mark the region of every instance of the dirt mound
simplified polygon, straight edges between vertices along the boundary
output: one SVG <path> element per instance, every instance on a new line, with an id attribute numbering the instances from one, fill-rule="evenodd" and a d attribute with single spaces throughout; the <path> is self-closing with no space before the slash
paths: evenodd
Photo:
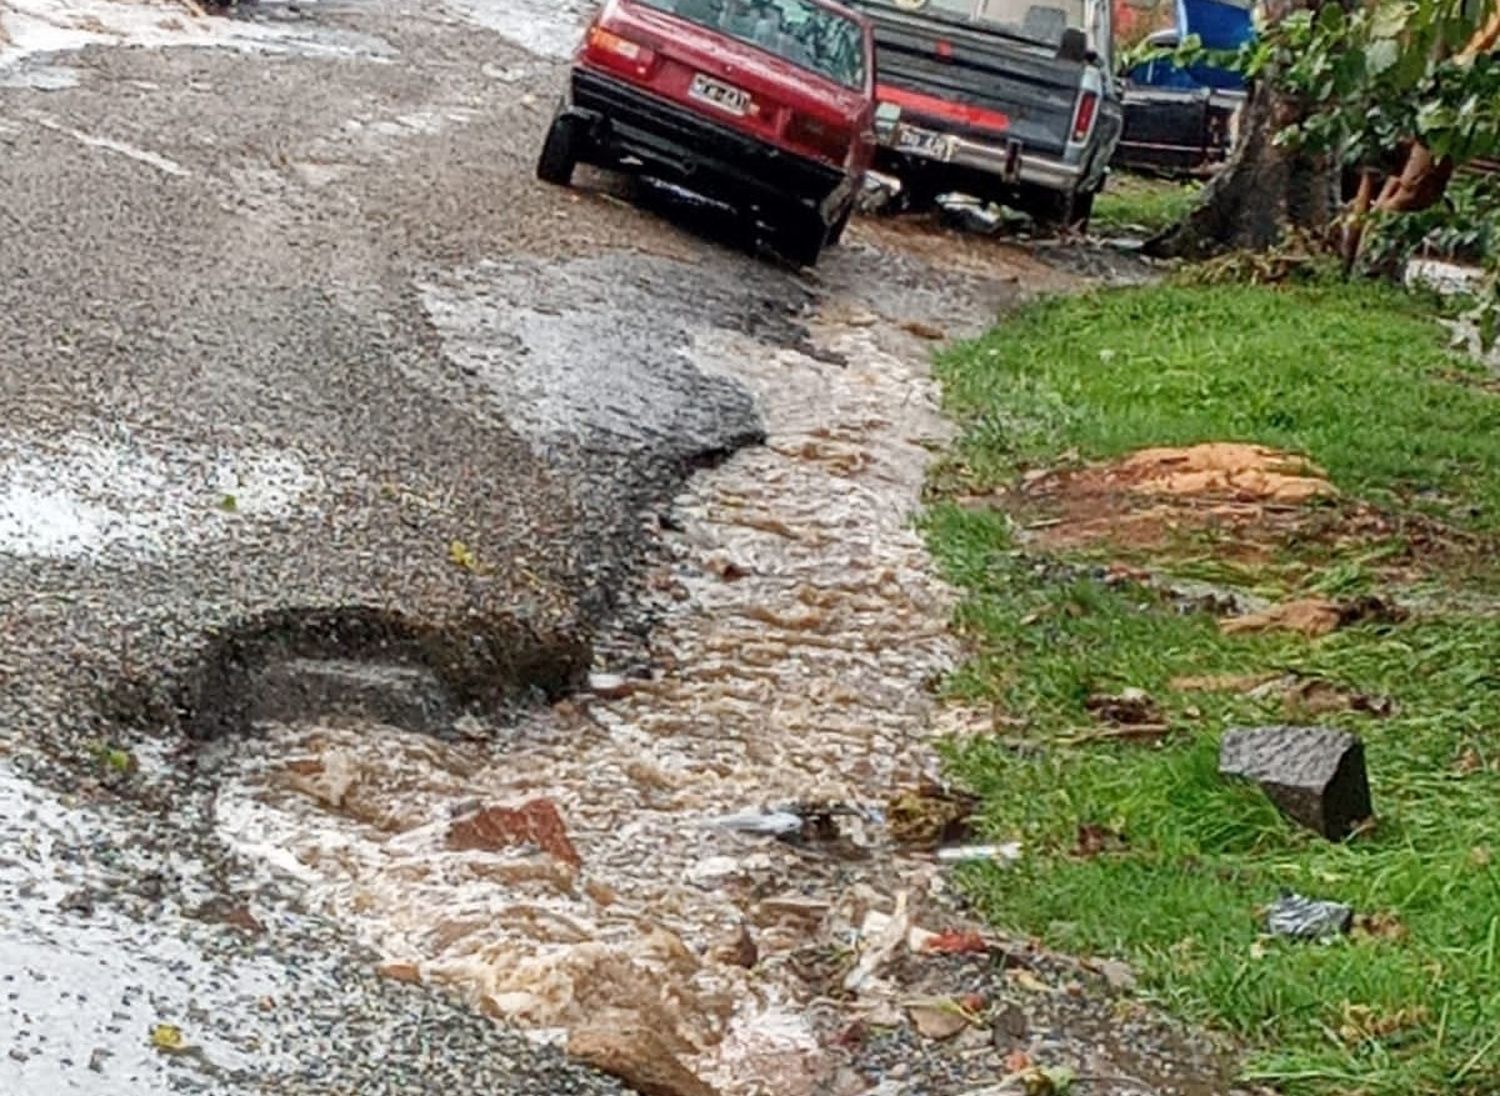
<path id="1" fill-rule="evenodd" d="M 1298 531 L 1318 509 L 1311 504 L 1338 496 L 1321 469 L 1302 458 L 1262 446 L 1238 443 L 1207 443 L 1187 447 L 1142 449 L 1116 461 L 1031 476 L 1023 486 L 1023 497 L 1042 511 L 1042 519 L 1031 524 L 1033 539 L 1045 548 L 1068 549 L 1107 543 L 1123 548 L 1161 549 L 1188 538 L 1200 542 L 1205 534 L 1232 544 L 1231 554 L 1238 559 L 1260 558 L 1269 546 Z"/>
<path id="2" fill-rule="evenodd" d="M 1297 504 L 1338 494 L 1320 469 L 1302 458 L 1257 445 L 1234 443 L 1207 443 L 1185 448 L 1152 448 L 1140 450 L 1118 462 L 1099 469 L 1103 476 L 1136 494 Z"/>

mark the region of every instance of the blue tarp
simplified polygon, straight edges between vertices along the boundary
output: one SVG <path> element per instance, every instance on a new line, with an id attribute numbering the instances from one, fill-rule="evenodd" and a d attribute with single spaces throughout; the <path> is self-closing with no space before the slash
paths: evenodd
<path id="1" fill-rule="evenodd" d="M 1216 50 L 1235 50 L 1254 37 L 1254 29 L 1250 4 L 1239 0 L 1177 0 L 1177 30 L 1180 40 L 1196 33 L 1206 48 Z M 1129 75 L 1133 82 L 1147 86 L 1192 89 L 1238 90 L 1245 86 L 1241 75 L 1206 64 L 1198 64 L 1186 69 L 1179 68 L 1169 62 L 1158 62 L 1138 66 Z"/>

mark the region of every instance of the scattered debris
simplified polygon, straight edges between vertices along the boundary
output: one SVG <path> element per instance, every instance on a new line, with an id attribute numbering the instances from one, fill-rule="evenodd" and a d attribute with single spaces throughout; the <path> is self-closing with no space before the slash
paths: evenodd
<path id="1" fill-rule="evenodd" d="M 1289 719 L 1298 720 L 1345 711 L 1364 713 L 1380 718 L 1387 718 L 1395 714 L 1396 706 L 1392 698 L 1367 694 L 1346 690 L 1329 681 L 1318 678 L 1301 678 L 1294 674 L 1253 691 L 1249 695 L 1260 696 L 1272 688 L 1280 694 L 1283 710 Z"/>
<path id="2" fill-rule="evenodd" d="M 572 1057 L 621 1080 L 644 1096 L 717 1096 L 716 1091 L 687 1068 L 661 1037 L 644 1027 L 597 1027 L 578 1030 L 569 1035 L 566 1052 Z"/>
<path id="3" fill-rule="evenodd" d="M 937 1041 L 944 1041 L 955 1036 L 970 1026 L 972 1017 L 959 1003 L 949 998 L 907 1004 L 907 1013 L 918 1033 L 925 1038 Z"/>
<path id="4" fill-rule="evenodd" d="M 1289 892 L 1278 898 L 1266 911 L 1266 928 L 1271 935 L 1303 939 L 1324 939 L 1349 933 L 1353 925 L 1354 913 L 1351 907 L 1338 902 L 1314 899 Z"/>
<path id="5" fill-rule="evenodd" d="M 1277 726 L 1231 729 L 1221 741 L 1219 768 L 1224 775 L 1255 780 L 1284 815 L 1330 840 L 1340 841 L 1354 834 L 1373 814 L 1362 743 L 1356 736 L 1330 728 Z"/>
<path id="6" fill-rule="evenodd" d="M 977 931 L 948 930 L 943 932 L 934 934 L 923 941 L 921 951 L 938 954 L 987 954 L 989 950 L 989 942 Z"/>
<path id="7" fill-rule="evenodd" d="M 1230 673 L 1176 677 L 1169 684 L 1173 690 L 1185 692 L 1215 692 L 1248 693 L 1268 683 L 1284 679 L 1282 675 L 1274 671 L 1254 674 L 1234 674 Z"/>
<path id="8" fill-rule="evenodd" d="M 1383 911 L 1372 914 L 1362 914 L 1355 916 L 1354 929 L 1358 935 L 1372 939 L 1393 941 L 1403 939 L 1410 934 L 1407 926 L 1395 913 Z"/>
<path id="9" fill-rule="evenodd" d="M 845 977 L 842 984 L 846 992 L 854 993 L 864 986 L 895 953 L 907 939 L 911 924 L 908 908 L 908 894 L 904 891 L 896 896 L 894 912 L 881 924 L 867 919 L 867 924 L 876 929 L 873 933 L 866 933 L 858 961 Z"/>
<path id="10" fill-rule="evenodd" d="M 377 973 L 384 977 L 392 980 L 410 984 L 422 984 L 423 980 L 420 968 L 417 964 L 409 962 L 392 961 L 381 963 L 377 968 Z"/>
<path id="11" fill-rule="evenodd" d="M 1119 726 L 1148 726 L 1166 728 L 1160 708 L 1152 698 L 1142 689 L 1131 687 L 1116 695 L 1098 694 L 1089 697 L 1085 702 L 1086 709 L 1102 722 Z"/>
<path id="12" fill-rule="evenodd" d="M 1124 852 L 1128 847 L 1128 840 L 1124 834 L 1110 827 L 1096 824 L 1080 824 L 1077 829 L 1077 839 L 1074 854 L 1085 859 L 1092 859 L 1104 854 Z"/>
<path id="13" fill-rule="evenodd" d="M 1137 978 L 1134 970 L 1130 965 L 1122 961 L 1111 959 L 1097 961 L 1090 965 L 1100 974 L 1111 989 L 1121 992 L 1131 992 L 1137 987 Z"/>
<path id="14" fill-rule="evenodd" d="M 556 806 L 550 800 L 536 799 L 515 807 L 496 807 L 488 808 L 454 822 L 448 832 L 446 842 L 448 849 L 455 851 L 494 851 L 533 844 L 555 859 L 576 868 L 581 867 L 581 860 L 567 833 L 566 827 Z"/>
<path id="15" fill-rule="evenodd" d="M 789 810 L 751 810 L 712 818 L 706 824 L 711 827 L 754 836 L 772 837 L 784 840 L 801 837 L 806 822 L 802 815 Z"/>
<path id="16" fill-rule="evenodd" d="M 1001 863 L 1013 863 L 1020 860 L 1022 853 L 1022 847 L 1019 841 L 1000 844 L 966 845 L 944 847 L 936 851 L 937 861 L 945 863 L 968 863 L 986 861 Z"/>
<path id="17" fill-rule="evenodd" d="M 902 187 L 897 178 L 871 171 L 866 173 L 864 184 L 858 199 L 858 211 L 865 214 L 876 213 L 888 207 L 900 194 Z"/>
<path id="18" fill-rule="evenodd" d="M 911 320 L 902 325 L 903 329 L 917 338 L 929 341 L 942 341 L 946 339 L 946 333 L 940 328 L 920 320 Z"/>
<path id="19" fill-rule="evenodd" d="M 1229 635 L 1276 631 L 1293 631 L 1314 639 L 1327 635 L 1338 629 L 1366 623 L 1387 624 L 1399 623 L 1408 617 L 1406 611 L 1373 595 L 1339 603 L 1325 598 L 1306 598 L 1283 603 L 1262 611 L 1224 620 L 1221 624 L 1222 631 Z"/>
<path id="20" fill-rule="evenodd" d="M 150 1037 L 151 1045 L 160 1052 L 170 1054 L 178 1054 L 184 1052 L 187 1048 L 183 1032 L 178 1026 L 165 1023 L 158 1023 L 151 1028 Z"/>
<path id="21" fill-rule="evenodd" d="M 1019 1049 L 1029 1036 L 1030 1024 L 1025 1012 L 1017 1005 L 1012 1003 L 1006 1005 L 995 1013 L 992 1020 L 992 1044 L 999 1053 L 1009 1054 Z"/>
<path id="22" fill-rule="evenodd" d="M 889 829 L 894 840 L 900 844 L 913 847 L 932 847 L 963 842 L 971 835 L 970 819 L 979 804 L 977 798 L 930 782 L 925 782 L 917 787 L 900 792 L 889 801 L 886 812 Z"/>
<path id="23" fill-rule="evenodd" d="M 604 673 L 594 673 L 589 675 L 588 686 L 590 692 L 601 699 L 610 700 L 624 699 L 634 691 L 634 683 L 629 679 L 621 675 Z"/>
<path id="24" fill-rule="evenodd" d="M 716 946 L 710 950 L 710 957 L 719 962 L 748 970 L 754 968 L 759 958 L 759 950 L 747 925 L 741 922 L 736 931 L 729 934 Z"/>

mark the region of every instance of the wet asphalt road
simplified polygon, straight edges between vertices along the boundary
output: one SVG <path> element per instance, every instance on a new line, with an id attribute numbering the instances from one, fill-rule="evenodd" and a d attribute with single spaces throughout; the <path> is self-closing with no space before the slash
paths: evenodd
<path id="1" fill-rule="evenodd" d="M 8 65 L 0 92 L 0 810 L 0 1092 L 296 1092 L 605 1093 L 617 1087 L 429 992 L 381 979 L 342 931 L 301 913 L 287 884 L 232 861 L 206 832 L 213 774 L 196 774 L 192 735 L 244 731 L 259 664 L 297 654 L 421 662 L 449 701 L 493 708 L 570 688 L 587 668 L 592 630 L 611 612 L 661 504 L 692 469 L 760 437 L 760 415 L 714 333 L 748 333 L 769 348 L 807 345 L 807 321 L 818 307 L 873 308 L 955 332 L 976 329 L 1028 279 L 1052 277 L 1036 263 L 998 274 L 982 253 L 862 232 L 813 279 L 747 255 L 713 217 L 658 197 L 647 213 L 602 180 L 576 194 L 535 184 L 531 161 L 560 83 L 572 8 L 485 0 L 443 7 L 375 0 L 249 9 L 258 29 L 293 36 L 272 52 L 97 47 Z"/>

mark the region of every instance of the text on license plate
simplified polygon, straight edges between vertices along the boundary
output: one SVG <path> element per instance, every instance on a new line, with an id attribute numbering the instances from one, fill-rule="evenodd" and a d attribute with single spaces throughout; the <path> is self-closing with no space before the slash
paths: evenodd
<path id="1" fill-rule="evenodd" d="M 733 114 L 743 116 L 748 112 L 750 98 L 747 92 L 712 79 L 702 74 L 695 74 L 689 89 L 689 96 Z"/>
<path id="2" fill-rule="evenodd" d="M 953 144 L 950 136 L 932 131 L 903 125 L 897 129 L 897 145 L 900 150 L 931 158 L 948 161 L 952 156 Z"/>

